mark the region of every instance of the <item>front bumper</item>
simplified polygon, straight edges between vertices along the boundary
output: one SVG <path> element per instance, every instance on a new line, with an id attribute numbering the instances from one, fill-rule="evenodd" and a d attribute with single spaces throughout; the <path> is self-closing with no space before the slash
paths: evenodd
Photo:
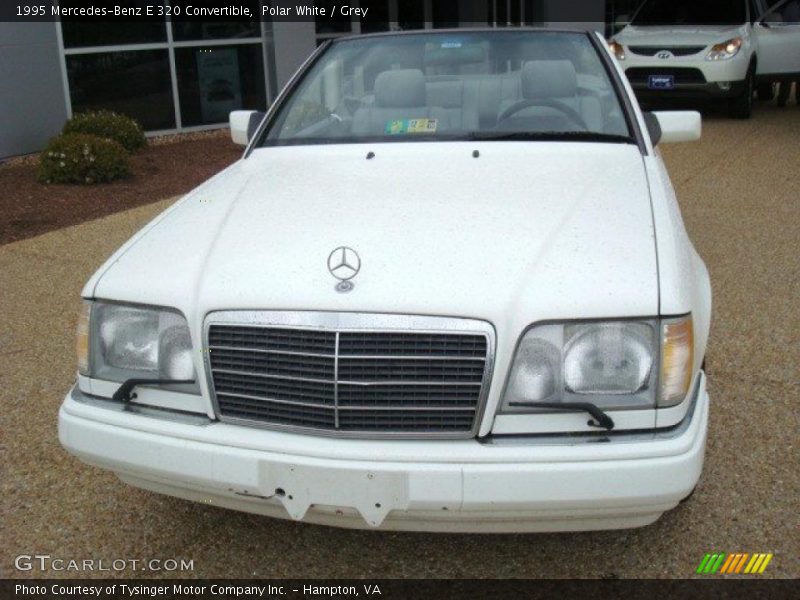
<path id="1" fill-rule="evenodd" d="M 639 102 L 678 101 L 682 100 L 693 101 L 703 101 L 735 98 L 741 95 L 745 88 L 745 81 L 728 82 L 724 88 L 717 83 L 677 84 L 673 88 L 664 90 L 652 90 L 646 84 L 638 83 L 631 84 Z"/>
<path id="2" fill-rule="evenodd" d="M 541 438 L 519 438 L 501 443 L 472 440 L 435 441 L 330 439 L 246 428 L 195 417 L 160 418 L 102 400 L 93 400 L 74 388 L 66 397 L 59 414 L 59 440 L 67 450 L 88 463 L 114 471 L 123 481 L 146 489 L 209 504 L 271 516 L 344 527 L 442 531 L 505 532 L 613 529 L 647 525 L 678 504 L 697 484 L 703 465 L 709 404 L 704 375 L 700 375 L 691 410 L 684 422 L 669 432 L 623 435 L 590 441 L 579 438 L 563 444 Z"/>
<path id="3" fill-rule="evenodd" d="M 626 59 L 621 65 L 629 79 L 638 99 L 649 101 L 686 99 L 691 101 L 736 98 L 745 90 L 745 82 L 750 64 L 748 57 L 743 51 L 733 59 L 722 61 L 705 61 L 706 50 L 693 57 L 678 57 L 666 60 L 632 54 L 626 46 Z M 647 80 L 648 74 L 671 74 L 675 77 L 674 87 L 669 89 L 650 89 Z"/>

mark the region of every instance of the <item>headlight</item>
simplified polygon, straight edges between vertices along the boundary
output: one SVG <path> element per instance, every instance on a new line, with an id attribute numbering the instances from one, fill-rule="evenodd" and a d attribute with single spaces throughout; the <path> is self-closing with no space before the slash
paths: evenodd
<path id="1" fill-rule="evenodd" d="M 572 325 L 565 328 L 564 370 L 566 390 L 574 394 L 603 395 L 632 395 L 648 387 L 654 360 L 654 333 L 651 324 L 639 323 L 615 322 L 584 325 Z"/>
<path id="2" fill-rule="evenodd" d="M 609 41 L 609 47 L 615 56 L 619 61 L 624 61 L 626 57 L 625 53 L 624 48 L 621 44 L 613 40 Z"/>
<path id="3" fill-rule="evenodd" d="M 659 406 L 665 407 L 677 405 L 682 402 L 689 390 L 693 373 L 694 353 L 693 323 L 690 316 L 682 319 L 669 320 L 662 323 L 662 356 L 660 396 Z"/>
<path id="4" fill-rule="evenodd" d="M 520 340 L 500 409 L 504 414 L 536 411 L 535 407 L 511 406 L 514 403 L 559 402 L 590 402 L 603 409 L 655 408 L 678 404 L 685 398 L 691 379 L 693 363 L 693 341 L 691 316 L 679 319 L 651 320 L 627 320 L 538 325 L 532 328 Z"/>
<path id="5" fill-rule="evenodd" d="M 173 380 L 196 380 L 189 329 L 185 319 L 178 311 L 100 302 L 90 303 L 91 319 L 88 360 L 84 374 L 99 379 L 122 382 L 133 378 Z M 181 391 L 190 391 L 186 385 L 181 385 Z M 195 383 L 192 391 L 198 391 L 199 387 Z M 79 349 L 82 344 L 79 329 Z"/>
<path id="6" fill-rule="evenodd" d="M 715 61 L 720 60 L 726 60 L 731 58 L 738 54 L 743 42 L 742 38 L 733 38 L 722 43 L 714 45 L 705 60 Z"/>
<path id="7" fill-rule="evenodd" d="M 76 335 L 76 348 L 78 371 L 81 375 L 90 376 L 89 348 L 90 344 L 90 318 L 92 306 L 91 302 L 84 300 L 81 309 L 79 316 Z"/>

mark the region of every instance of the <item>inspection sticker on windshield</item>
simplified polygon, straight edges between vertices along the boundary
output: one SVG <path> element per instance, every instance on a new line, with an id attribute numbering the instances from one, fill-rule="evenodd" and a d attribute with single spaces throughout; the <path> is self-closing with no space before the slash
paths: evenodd
<path id="1" fill-rule="evenodd" d="M 387 135 L 431 133 L 435 133 L 437 129 L 438 119 L 426 119 L 420 119 L 398 120 L 388 121 L 386 127 L 385 131 Z"/>

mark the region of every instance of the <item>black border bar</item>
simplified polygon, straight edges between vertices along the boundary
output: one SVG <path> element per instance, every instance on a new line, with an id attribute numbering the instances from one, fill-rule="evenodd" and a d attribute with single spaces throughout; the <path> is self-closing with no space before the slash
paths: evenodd
<path id="1" fill-rule="evenodd" d="M 0 580 L 0 596 L 5 600 L 79 600 L 86 599 L 109 600 L 150 600 L 171 599 L 212 600 L 245 600 L 377 598 L 384 600 L 430 599 L 435 600 L 462 599 L 554 599 L 608 600 L 618 598 L 652 600 L 659 598 L 682 599 L 734 598 L 751 600 L 793 597 L 798 582 L 791 580 L 767 579 L 755 576 L 736 579 L 719 577 L 712 579 L 654 580 L 627 580 L 613 579 L 591 580 L 499 580 L 483 579 L 447 580 L 425 579 L 321 580 L 212 580 L 174 579 L 146 580 L 114 579 Z"/>
<path id="2" fill-rule="evenodd" d="M 132 22 L 163 21 L 165 17 L 185 21 L 253 21 L 282 22 L 308 22 L 320 19 L 357 21 L 364 15 L 354 9 L 368 9 L 379 2 L 384 3 L 388 0 L 360 0 L 356 3 L 349 0 L 0 0 L 0 22 L 54 22 L 60 19 L 87 22 Z M 597 11 L 582 10 L 580 5 L 559 8 L 559 23 L 596 21 Z M 450 5 L 459 0 L 431 0 L 435 7 L 437 3 Z M 468 0 L 476 3 L 476 7 L 485 9 L 488 0 Z M 565 21 L 565 15 L 569 15 L 569 21 Z"/>

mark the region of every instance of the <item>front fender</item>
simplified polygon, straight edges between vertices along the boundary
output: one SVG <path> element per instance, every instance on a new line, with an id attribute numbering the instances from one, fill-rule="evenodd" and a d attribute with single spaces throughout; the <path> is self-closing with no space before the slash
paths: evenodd
<path id="1" fill-rule="evenodd" d="M 712 299 L 710 279 L 707 267 L 695 249 L 686 231 L 675 192 L 660 154 L 644 158 L 650 186 L 659 274 L 659 311 L 661 316 L 673 316 L 692 313 L 695 336 L 695 375 L 699 370 L 705 355 L 710 331 Z"/>

